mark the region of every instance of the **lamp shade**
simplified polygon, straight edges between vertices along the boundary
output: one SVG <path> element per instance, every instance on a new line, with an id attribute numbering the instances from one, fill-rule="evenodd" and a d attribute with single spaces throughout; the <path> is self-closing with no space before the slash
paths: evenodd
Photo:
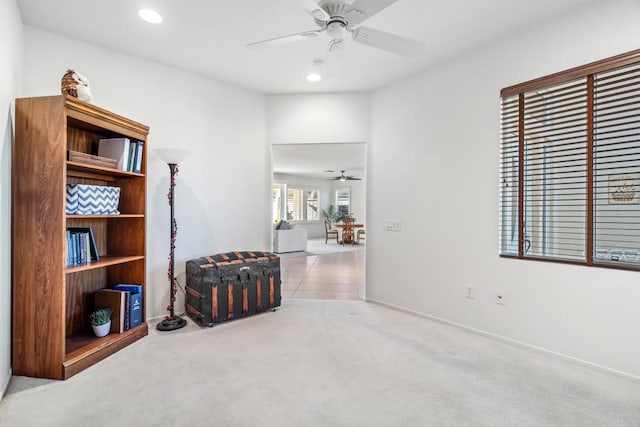
<path id="1" fill-rule="evenodd" d="M 187 150 L 175 148 L 158 148 L 153 151 L 162 159 L 162 160 L 168 164 L 178 164 L 186 158 L 189 152 Z"/>

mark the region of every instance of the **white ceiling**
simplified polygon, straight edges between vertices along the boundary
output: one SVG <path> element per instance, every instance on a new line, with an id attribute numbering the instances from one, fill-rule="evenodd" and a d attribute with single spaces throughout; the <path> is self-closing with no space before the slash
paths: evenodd
<path id="1" fill-rule="evenodd" d="M 329 179 L 341 175 L 341 170 L 345 170 L 345 175 L 364 179 L 365 167 L 366 148 L 364 143 L 342 143 L 338 144 L 298 144 L 272 145 L 272 156 L 274 173 L 288 174 L 313 178 Z M 334 172 L 324 172 L 330 170 Z"/>
<path id="2" fill-rule="evenodd" d="M 382 87 L 445 59 L 463 53 L 497 38 L 511 35 L 531 27 L 555 14 L 568 13 L 591 0 L 400 0 L 365 22 L 366 26 L 426 42 L 425 52 L 415 58 L 408 58 L 358 44 L 347 38 L 343 70 L 340 76 L 313 84 L 306 81 L 305 76 L 315 60 L 324 58 L 328 40 L 326 34 L 304 41 L 257 51 L 246 47 L 247 43 L 318 28 L 302 5 L 302 0 L 69 0 L 18 0 L 24 23 L 213 78 L 265 93 L 367 91 Z M 164 23 L 157 25 L 148 24 L 137 17 L 137 10 L 143 7 L 154 8 L 164 17 Z"/>

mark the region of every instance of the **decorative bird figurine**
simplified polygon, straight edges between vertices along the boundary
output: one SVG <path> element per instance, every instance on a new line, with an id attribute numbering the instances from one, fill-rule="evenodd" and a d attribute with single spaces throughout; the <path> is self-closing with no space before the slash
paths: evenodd
<path id="1" fill-rule="evenodd" d="M 90 84 L 87 78 L 71 69 L 68 69 L 62 78 L 61 85 L 62 93 L 67 95 L 72 96 L 84 101 L 89 102 L 91 101 L 92 97 L 90 90 Z"/>

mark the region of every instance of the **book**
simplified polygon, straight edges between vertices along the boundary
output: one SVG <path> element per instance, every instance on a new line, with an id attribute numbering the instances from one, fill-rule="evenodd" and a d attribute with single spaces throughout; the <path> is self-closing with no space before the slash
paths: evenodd
<path id="1" fill-rule="evenodd" d="M 135 158 L 137 154 L 137 142 L 132 140 L 130 143 L 130 162 L 129 171 L 134 172 L 135 170 L 135 164 L 136 160 Z"/>
<path id="2" fill-rule="evenodd" d="M 117 290 L 125 295 L 125 304 L 124 325 L 124 329 L 129 331 L 130 327 L 130 298 L 131 294 L 130 291 L 121 290 Z"/>
<path id="3" fill-rule="evenodd" d="M 108 138 L 104 139 L 99 139 L 98 156 L 105 157 L 117 160 L 117 169 L 125 170 L 126 171 L 129 165 L 130 141 L 128 138 Z"/>
<path id="4" fill-rule="evenodd" d="M 71 252 L 72 247 L 71 243 L 70 232 L 68 229 L 66 232 L 66 239 L 67 249 L 65 257 L 65 263 L 68 267 L 69 266 L 73 265 L 72 254 L 72 250 Z"/>
<path id="5" fill-rule="evenodd" d="M 115 289 L 124 291 L 129 292 L 129 307 L 128 311 L 129 321 L 129 328 L 134 328 L 142 323 L 142 310 L 143 298 L 142 285 L 119 284 L 113 287 Z"/>
<path id="6" fill-rule="evenodd" d="M 76 265 L 80 264 L 79 251 L 77 235 L 77 233 L 71 233 L 72 243 L 73 246 L 72 249 L 74 256 L 74 265 Z"/>
<path id="7" fill-rule="evenodd" d="M 126 315 L 125 298 L 126 297 L 125 292 L 112 289 L 102 289 L 95 292 L 94 297 L 94 309 L 96 310 L 100 308 L 111 308 L 113 311 L 111 318 L 111 327 L 110 331 L 116 333 L 121 333 L 125 331 L 125 319 Z"/>
<path id="8" fill-rule="evenodd" d="M 76 233 L 75 234 L 78 241 L 78 248 L 79 254 L 80 264 L 83 264 L 87 263 L 86 241 L 84 237 L 84 233 L 80 232 Z"/>
<path id="9" fill-rule="evenodd" d="M 84 232 L 83 231 L 82 236 L 84 239 L 84 244 L 86 260 L 85 263 L 90 263 L 92 259 L 90 252 L 90 245 L 89 234 L 88 232 Z"/>
<path id="10" fill-rule="evenodd" d="M 127 171 L 133 171 L 134 163 L 134 157 L 136 153 L 136 145 L 135 141 L 130 141 L 129 148 L 129 155 L 128 160 Z"/>
<path id="11" fill-rule="evenodd" d="M 137 173 L 141 173 L 142 165 L 142 161 L 144 142 L 142 141 L 137 141 L 136 144 L 136 153 L 134 170 L 133 171 Z"/>

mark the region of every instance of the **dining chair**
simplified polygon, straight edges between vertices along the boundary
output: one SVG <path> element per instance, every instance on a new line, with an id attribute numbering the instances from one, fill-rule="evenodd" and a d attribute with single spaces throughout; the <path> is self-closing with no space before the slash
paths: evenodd
<path id="1" fill-rule="evenodd" d="M 356 235 L 356 242 L 360 244 L 360 240 L 366 240 L 365 234 L 366 236 L 365 229 L 363 228 L 359 229 L 358 228 Z"/>
<path id="2" fill-rule="evenodd" d="M 331 229 L 331 224 L 329 220 L 325 218 L 324 222 L 325 226 L 325 245 L 328 241 L 329 237 L 333 238 L 334 234 L 336 239 L 336 243 L 339 244 L 339 231 L 336 229 Z"/>

